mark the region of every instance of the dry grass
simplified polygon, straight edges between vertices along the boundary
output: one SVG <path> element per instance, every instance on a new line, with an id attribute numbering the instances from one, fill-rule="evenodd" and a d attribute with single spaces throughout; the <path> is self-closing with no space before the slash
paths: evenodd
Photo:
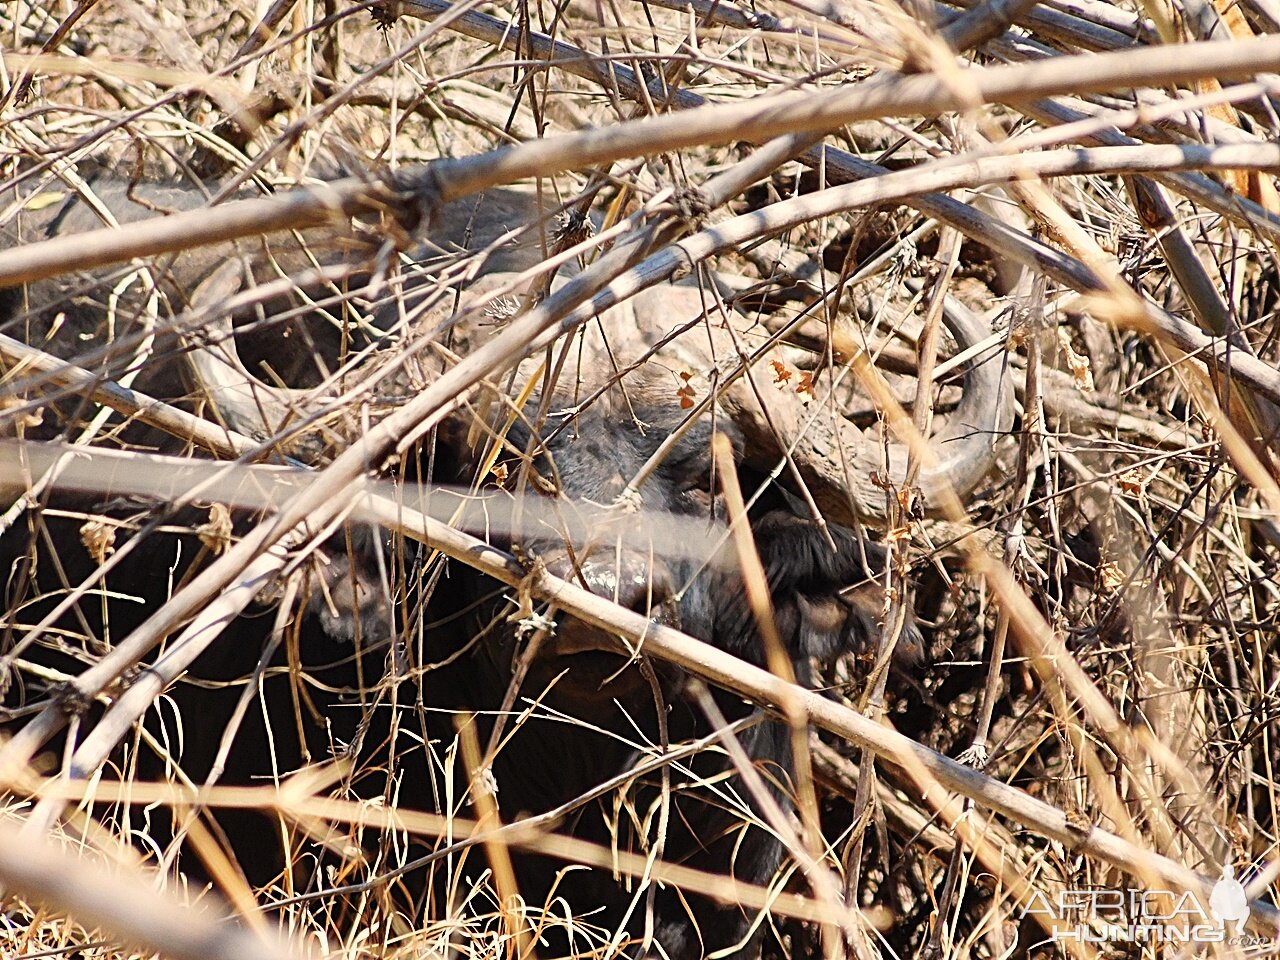
<path id="1" fill-rule="evenodd" d="M 1252 884 L 1254 954 L 1280 943 L 1272 886 L 1280 872 L 1275 707 L 1280 515 L 1275 241 L 1280 237 L 1276 104 L 1280 49 L 1270 3 L 1105 5 L 1003 5 L 1019 25 L 1008 29 L 987 6 L 848 4 L 613 4 L 522 5 L 508 34 L 505 11 L 422 0 L 375 4 L 84 3 L 5 3 L 0 223 L 63 195 L 96 165 L 148 181 L 190 176 L 275 190 L 339 180 L 293 200 L 51 245 L 11 241 L 0 257 L 3 284 L 106 268 L 136 315 L 103 332 L 9 320 L 0 347 L 0 437 L 36 437 L 23 461 L 13 440 L 0 440 L 0 540 L 5 558 L 43 555 L 65 582 L 37 596 L 20 565 L 6 583 L 0 661 L 11 740 L 0 752 L 6 807 L 0 827 L 1 956 L 245 956 L 527 956 L 548 927 L 571 928 L 578 955 L 607 955 L 617 933 L 594 924 L 589 903 L 517 901 L 509 854 L 528 848 L 627 877 L 642 909 L 649 882 L 713 892 L 760 916 L 765 956 L 1135 956 L 1161 948 L 1056 942 L 1029 898 L 1085 887 L 1199 891 L 1229 863 Z M 365 240 L 381 271 L 409 250 L 438 205 L 519 180 L 596 217 L 597 238 L 582 242 L 582 298 L 616 298 L 696 263 L 735 277 L 755 341 L 783 329 L 791 352 L 760 357 L 756 382 L 780 391 L 817 378 L 824 417 L 909 442 L 902 487 L 887 492 L 796 445 L 794 474 L 834 523 L 860 512 L 892 546 L 882 651 L 893 646 L 911 594 L 931 653 L 928 666 L 899 673 L 873 654 L 818 666 L 825 693 L 809 694 L 550 576 L 526 578 L 455 513 L 415 516 L 379 486 L 361 516 L 505 580 L 528 603 L 543 598 L 782 714 L 810 743 L 791 775 L 799 816 L 777 809 L 768 824 L 794 851 L 772 889 L 746 888 L 662 859 L 551 835 L 536 821 L 502 824 L 484 789 L 452 781 L 435 814 L 399 805 L 401 747 L 332 742 L 326 755 L 299 755 L 292 728 L 265 746 L 273 780 L 242 787 L 218 782 L 273 677 L 292 690 L 290 726 L 325 729 L 326 673 L 306 676 L 293 617 L 314 545 L 342 522 L 371 460 L 420 435 L 560 324 L 592 315 L 560 293 L 522 314 L 431 385 L 362 422 L 363 381 L 340 370 L 323 386 L 338 400 L 314 478 L 272 499 L 245 493 L 273 468 L 234 468 L 218 479 L 148 453 L 233 460 L 259 443 L 222 428 L 176 376 L 174 325 L 213 327 L 211 309 L 184 311 L 151 288 L 175 250 L 285 229 Z M 940 320 L 966 307 L 979 317 L 1019 417 L 996 445 L 1000 465 L 963 499 L 929 479 L 934 453 L 916 440 L 957 405 L 959 357 Z M 691 746 L 636 743 L 638 769 L 600 787 L 616 817 L 657 838 L 662 815 L 634 785 L 639 772 L 712 791 L 748 823 L 771 795 L 738 750 L 732 732 Z M 409 643 L 365 676 L 342 721 L 393 713 L 400 738 L 421 737 L 426 658 Z M 261 368 L 312 387 L 359 347 L 368 291 L 353 299 L 335 271 L 320 303 L 341 348 L 310 369 Z M 262 846 L 282 846 L 293 867 L 265 886 L 249 885 L 236 864 L 246 848 L 218 824 L 227 811 L 252 811 Z M 139 562 L 156 566 L 160 595 L 132 619 L 107 602 L 113 579 L 64 571 Z M 226 623 L 248 607 L 268 645 L 232 671 L 186 672 L 247 636 Z M 688 757 L 725 750 L 745 776 L 701 785 Z M 155 509 L 153 479 L 165 478 L 202 512 Z M 412 748 L 444 771 L 452 751 L 482 750 L 460 737 Z M 432 551 L 418 568 L 387 571 L 391 583 L 434 582 L 443 559 Z M 201 556 L 164 583 L 176 526 Z M 56 464 L 65 440 L 99 451 L 80 474 Z M 112 379 L 167 402 L 159 406 L 103 387 L 108 360 Z M 218 696 L 230 720 L 210 731 L 202 698 Z M 79 511 L 47 499 L 73 481 L 83 494 Z M 288 291 L 312 265 L 287 264 L 276 283 Z M 513 725 L 548 715 L 536 702 L 515 705 Z M 487 863 L 485 883 L 466 888 L 465 861 Z M 235 530 L 210 502 L 239 504 Z M 440 268 L 455 278 L 475 267 L 474 256 Z M 63 371 L 46 354 L 81 363 L 92 375 Z M 423 909 L 450 889 L 451 910 Z"/>

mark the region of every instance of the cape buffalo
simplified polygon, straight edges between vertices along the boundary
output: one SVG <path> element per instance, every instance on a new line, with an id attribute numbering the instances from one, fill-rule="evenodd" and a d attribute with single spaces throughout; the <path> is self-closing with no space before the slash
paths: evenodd
<path id="1" fill-rule="evenodd" d="M 313 532 L 319 544 L 307 578 L 278 586 L 192 667 L 179 701 L 189 711 L 218 698 L 207 688 L 257 670 L 271 705 L 263 722 L 241 734 L 234 761 L 217 755 L 223 725 L 244 696 L 222 697 L 209 730 L 187 729 L 196 778 L 215 772 L 244 780 L 335 752 L 355 753 L 371 773 L 357 791 L 382 793 L 404 807 L 456 813 L 471 781 L 489 783 L 502 821 L 557 811 L 553 831 L 613 850 L 648 855 L 758 887 L 771 883 L 789 857 L 775 811 L 789 818 L 794 794 L 791 731 L 780 720 L 751 721 L 753 707 L 724 692 L 700 696 L 680 670 L 647 657 L 643 649 L 502 586 L 456 561 L 442 566 L 431 549 L 355 523 Z M 768 332 L 724 303 L 730 287 L 709 275 L 649 289 L 495 375 L 397 466 L 414 502 L 444 494 L 501 550 L 759 666 L 770 666 L 767 635 L 774 632 L 799 683 L 811 683 L 811 663 L 877 650 L 883 629 L 885 550 L 849 527 L 821 523 L 804 499 L 806 477 L 821 505 L 843 499 L 845 513 L 883 514 L 883 485 L 901 477 L 903 451 L 862 439 L 826 407 L 837 370 L 802 372 L 795 355 L 767 343 Z M 192 369 L 147 364 L 145 383 L 168 398 L 190 401 L 242 435 L 275 443 L 278 455 L 318 465 L 545 294 L 543 282 L 515 272 L 540 261 L 550 229 L 538 239 L 495 247 L 478 271 L 449 260 L 399 286 L 387 261 L 373 267 L 374 285 L 349 279 L 263 300 L 233 319 L 217 305 L 273 276 L 342 261 L 336 254 L 272 256 L 247 244 L 156 266 L 159 353 L 187 349 Z M 759 911 L 739 905 L 731 891 L 642 884 L 606 870 L 569 867 L 551 849 L 513 853 L 515 887 L 532 910 L 547 910 L 538 935 L 562 950 L 598 947 L 573 937 L 569 916 L 625 951 L 689 959 L 759 941 Z M 189 535 L 156 533 L 150 567 L 112 575 L 111 590 L 139 597 L 134 612 L 91 592 L 61 620 L 88 642 L 52 640 L 72 674 L 171 593 L 197 545 Z M 43 595 L 20 621 L 28 626 L 54 603 L 46 592 L 90 576 L 95 560 L 48 509 L 4 533 L 6 558 L 23 554 L 29 563 L 8 585 L 7 611 Z M 991 438 L 1008 419 L 991 364 L 966 372 L 964 398 L 939 435 L 937 465 L 921 473 L 921 488 L 950 477 L 964 494 L 990 469 Z M 7 334 L 46 347 L 75 330 L 67 356 L 122 334 L 101 329 L 111 304 L 98 288 L 62 282 L 6 296 Z M 513 192 L 476 219 L 461 205 L 439 218 L 452 228 L 433 236 L 445 256 L 464 240 L 476 249 L 535 218 L 532 202 Z M 107 177 L 93 186 L 122 221 L 153 215 L 150 207 L 195 208 L 205 201 L 198 192 L 129 186 Z M 751 584 L 731 544 L 729 487 L 745 491 L 751 534 L 768 589 L 768 612 L 747 601 Z M 433 894 L 409 893 L 437 910 L 468 898 L 490 862 L 474 852 L 457 877 L 432 876 Z M 25 238 L 90 227 L 93 214 L 70 190 L 61 203 L 27 219 Z M 16 726 L 59 676 L 35 672 L 11 687 L 8 704 Z M 820 489 L 808 463 L 841 457 L 853 490 Z M 6 626 L 7 667 L 31 670 L 18 619 Z M 923 643 L 909 616 L 898 639 L 900 662 L 922 657 Z M 754 772 L 749 778 L 714 734 L 728 721 Z M 136 529 L 168 517 L 161 503 L 128 503 Z M 961 350 L 987 335 L 974 320 L 950 322 Z M 289 652 L 259 661 L 265 639 L 282 622 Z M 172 336 L 166 316 L 189 309 L 207 322 Z M 271 608 L 298 582 L 298 618 L 277 617 Z M 64 401 L 45 437 L 85 419 Z M 85 512 L 121 514 L 122 505 L 79 494 Z M 479 764 L 465 764 L 456 746 L 459 731 L 478 745 Z M 130 360 L 118 353 L 101 368 L 116 377 Z M 27 410 L 42 384 L 20 378 Z M 756 354 L 757 376 L 740 376 L 740 359 Z M 299 325 L 275 328 L 264 322 L 289 312 Z M 701 738 L 708 747 L 686 755 L 676 745 Z M 252 862 L 251 844 L 232 836 L 233 849 Z M 139 192 L 152 198 L 147 208 L 130 205 Z"/>

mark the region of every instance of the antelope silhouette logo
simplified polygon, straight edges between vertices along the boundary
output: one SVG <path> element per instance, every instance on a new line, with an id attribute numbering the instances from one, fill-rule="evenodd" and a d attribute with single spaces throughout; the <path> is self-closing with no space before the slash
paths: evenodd
<path id="1" fill-rule="evenodd" d="M 1230 863 L 1223 865 L 1221 878 L 1215 883 L 1210 895 L 1209 904 L 1211 912 L 1224 927 L 1229 922 L 1233 922 L 1236 935 L 1244 935 L 1245 926 L 1250 914 L 1250 906 L 1243 884 L 1234 877 L 1234 867 Z"/>

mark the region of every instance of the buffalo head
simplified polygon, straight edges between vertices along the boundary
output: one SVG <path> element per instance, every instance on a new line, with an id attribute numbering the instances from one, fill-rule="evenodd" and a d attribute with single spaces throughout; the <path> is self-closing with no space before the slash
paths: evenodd
<path id="1" fill-rule="evenodd" d="M 809 663 L 874 649 L 881 632 L 885 551 L 849 527 L 825 524 L 809 502 L 833 517 L 884 520 L 887 487 L 903 481 L 905 448 L 863 436 L 832 407 L 837 370 L 820 370 L 730 305 L 733 284 L 708 274 L 642 290 L 528 357 L 511 357 L 403 464 L 410 501 L 452 498 L 458 518 L 533 569 L 538 565 L 603 597 L 762 666 L 769 662 L 764 635 L 729 533 L 731 489 L 740 488 L 771 603 L 772 626 L 801 682 L 808 680 Z M 332 639 L 419 640 L 431 741 L 450 741 L 455 717 L 477 718 L 503 815 L 569 809 L 567 829 L 587 839 L 645 847 L 654 842 L 642 816 L 627 826 L 609 804 L 581 805 L 596 786 L 631 769 L 644 747 L 713 733 L 706 707 L 688 696 L 681 671 L 648 660 L 644 647 L 557 612 L 553 600 L 502 589 L 458 563 L 428 581 L 379 575 L 380 570 L 417 571 L 416 558 L 395 553 L 376 532 L 336 552 L 311 607 Z M 220 266 L 186 272 L 183 294 L 217 321 L 187 338 L 195 384 L 222 422 L 296 459 L 318 464 L 544 295 L 546 283 L 529 272 L 448 270 L 401 285 L 386 277 L 367 289 L 398 294 L 366 314 L 370 345 L 359 362 L 330 373 L 316 389 L 290 389 L 250 373 L 222 304 L 264 280 L 258 255 L 237 249 Z M 757 827 L 743 831 L 744 816 L 693 781 L 736 781 L 733 765 L 718 755 L 691 760 L 668 788 L 634 785 L 631 805 L 670 804 L 663 856 L 751 883 L 767 883 L 784 855 L 776 836 Z M 994 437 L 1007 426 L 1009 405 L 995 363 L 969 367 L 959 403 L 938 432 L 932 459 L 918 475 L 926 507 L 944 482 L 965 494 L 990 470 Z M 666 890 L 656 895 L 654 934 L 670 957 L 691 957 L 746 940 L 749 923 L 740 910 Z M 531 900 L 554 892 L 606 910 L 609 924 L 629 924 L 632 898 L 609 878 L 568 876 L 544 857 L 528 857 L 518 864 L 522 892 Z M 749 757 L 767 773 L 780 802 L 787 798 L 790 744 L 779 725 L 761 722 L 740 734 Z M 947 320 L 960 350 L 975 346 L 989 334 L 976 319 L 957 309 Z M 415 783 L 401 797 L 437 807 L 444 792 Z M 908 659 L 921 655 L 920 636 L 908 619 L 898 647 Z M 731 695 L 715 695 L 719 714 L 741 720 L 750 710 Z M 404 614 L 416 603 L 426 612 L 416 620 Z"/>

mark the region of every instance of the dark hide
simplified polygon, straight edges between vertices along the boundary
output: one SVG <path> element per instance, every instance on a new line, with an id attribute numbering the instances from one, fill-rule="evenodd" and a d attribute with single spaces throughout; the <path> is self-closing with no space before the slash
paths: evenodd
<path id="1" fill-rule="evenodd" d="M 619 654 L 616 641 L 562 615 L 512 696 L 509 686 L 530 640 L 512 621 L 513 594 L 459 563 L 423 570 L 424 548 L 393 544 L 384 535 L 355 530 L 328 542 L 302 585 L 301 616 L 287 618 L 283 643 L 267 661 L 266 693 L 251 705 L 222 781 L 241 784 L 352 748 L 360 761 L 349 786 L 359 796 L 387 795 L 406 807 L 441 810 L 445 793 L 443 755 L 458 725 L 474 721 L 482 751 L 494 736 L 495 714 L 508 703 L 516 715 L 538 702 L 527 718 L 508 717 L 491 768 L 502 820 L 557 809 L 634 766 L 646 744 L 673 743 L 714 732 L 681 671 L 657 662 L 642 665 Z M 843 528 L 831 528 L 835 550 L 785 491 L 766 486 L 751 512 L 753 535 L 771 587 L 775 622 L 801 684 L 810 682 L 810 660 L 826 665 L 843 654 L 875 652 L 882 595 L 873 580 L 884 571 L 884 550 Z M 545 523 L 496 544 L 761 667 L 767 655 L 731 551 L 700 557 L 671 551 L 670 533 L 616 551 L 610 542 L 565 544 Z M 565 504 L 610 504 L 682 419 L 670 369 L 636 375 L 624 397 L 615 389 L 570 418 L 573 397 L 553 396 L 540 430 L 530 428 L 541 400 L 535 395 L 507 437 L 509 487 L 521 471 L 520 452 L 531 451 L 535 476 L 525 485 Z M 760 886 L 772 881 L 786 854 L 722 750 L 712 749 L 673 769 L 664 859 Z M 182 717 L 200 720 L 185 730 L 184 769 L 198 782 L 208 774 L 228 720 L 267 647 L 280 587 L 249 615 L 238 619 L 173 693 Z M 58 634 L 23 655 L 74 673 L 106 637 L 122 637 L 165 599 L 200 546 L 191 535 L 151 533 L 144 555 L 108 580 L 109 587 L 139 600 L 87 598 L 59 625 L 92 639 L 83 654 Z M 637 957 L 650 903 L 606 871 L 573 869 L 547 857 L 514 851 L 519 889 L 531 909 L 561 897 L 591 923 L 611 930 L 625 922 Z M 640 488 L 645 508 L 671 515 L 692 534 L 713 540 L 725 531 L 724 508 L 712 466 L 712 420 L 703 418 Z M 95 566 L 79 539 L 79 523 L 36 513 L 49 535 L 26 522 L 0 536 L 0 570 L 24 555 L 39 557 L 34 571 L 18 563 L 5 586 L 7 612 L 47 592 L 79 583 Z M 653 952 L 681 960 L 759 940 L 752 912 L 665 887 L 652 892 Z M 625 790 L 575 807 L 556 829 L 643 855 L 656 840 L 660 777 L 651 773 Z M 74 328 L 100 338 L 102 294 L 67 298 L 64 285 L 57 294 L 6 295 L 7 332 L 46 348 L 53 312 L 70 309 Z M 777 721 L 748 726 L 738 737 L 768 788 L 788 812 L 792 787 L 789 732 Z M 419 458 L 435 464 L 435 477 L 470 483 L 482 452 L 467 445 L 465 424 L 442 432 L 441 446 Z M 274 845 L 233 817 L 221 818 L 236 856 L 260 883 L 280 867 Z M 6 707 L 16 722 L 57 689 L 8 658 Z M 443 907 L 440 878 L 416 874 L 397 882 L 412 901 Z M 175 400 L 187 389 L 171 367 L 152 372 L 144 386 Z M 337 344 L 310 321 L 298 339 L 334 361 Z M 729 721 L 745 718 L 754 708 L 729 694 L 714 692 L 714 703 Z M 375 687 L 386 676 L 405 676 L 421 676 L 421 713 L 411 685 Z M 920 656 L 920 637 L 909 621 L 899 648 L 908 660 Z M 83 212 L 68 206 L 39 228 L 57 233 Z M 197 262 L 166 290 L 177 301 L 201 270 Z M 56 597 L 22 608 L 21 623 L 32 624 Z M 145 522 L 164 517 L 162 505 L 127 506 Z M 472 850 L 463 875 L 475 878 L 486 868 L 481 851 Z M 11 616 L 0 655 L 8 657 L 21 633 Z M 143 776 L 159 776 L 163 762 L 144 749 Z M 740 450 L 743 442 L 723 416 L 713 425 Z M 744 470 L 739 480 L 749 496 L 761 479 Z M 548 933 L 552 955 L 569 947 Z M 432 742 L 439 757 L 430 763 L 422 741 Z M 469 773 L 455 767 L 454 784 L 466 784 Z M 103 504 L 81 502 L 80 508 L 105 513 Z"/>
<path id="2" fill-rule="evenodd" d="M 504 726 L 507 739 L 491 763 L 503 821 L 556 809 L 638 763 L 642 754 L 631 743 L 660 744 L 660 713 L 671 744 L 711 734 L 713 726 L 688 690 L 683 672 L 659 661 L 649 664 L 659 685 L 660 701 L 637 663 L 591 643 L 592 629 L 561 615 L 554 634 L 544 639 L 511 706 L 517 712 L 540 703 L 514 734 L 510 718 Z M 839 526 L 831 531 L 838 548 L 833 552 L 816 525 L 789 510 L 790 497 L 766 491 L 752 527 L 772 591 L 775 621 L 801 683 L 809 682 L 811 658 L 827 665 L 842 654 L 874 652 L 881 592 L 872 579 L 884 569 L 884 550 Z M 566 546 L 544 533 L 521 539 L 519 553 L 626 605 L 763 667 L 767 657 L 735 566 L 723 553 L 705 569 L 700 559 L 672 557 L 669 545 L 655 540 L 651 549 L 577 548 L 578 570 L 565 559 Z M 721 750 L 709 750 L 671 771 L 671 804 L 663 859 L 756 885 L 768 885 L 786 854 L 773 833 L 747 821 L 762 814 Z M 574 502 L 609 503 L 683 417 L 675 403 L 640 407 L 644 430 L 603 401 L 567 421 L 548 421 L 538 474 L 558 478 L 560 491 Z M 527 643 L 508 620 L 515 606 L 507 593 L 494 599 L 491 583 L 455 565 L 451 573 L 461 604 L 472 611 L 467 637 L 483 631 L 484 640 L 446 670 L 423 681 L 432 702 L 479 715 L 480 744 L 488 744 L 517 662 Z M 599 907 L 589 920 L 611 930 L 623 921 L 637 943 L 645 928 L 646 899 L 599 869 L 564 871 L 565 863 L 531 855 L 516 855 L 519 888 L 528 903 L 539 908 L 553 889 L 582 913 Z M 692 535 L 724 532 L 723 506 L 711 487 L 710 424 L 696 425 L 641 489 L 645 505 L 685 518 Z M 749 931 L 755 913 L 668 888 L 657 889 L 653 902 L 655 947 L 673 958 L 694 958 L 752 940 Z M 622 802 L 612 794 L 581 806 L 566 817 L 561 828 L 603 846 L 644 854 L 656 839 L 659 778 L 654 773 L 629 787 Z M 791 809 L 790 734 L 780 723 L 769 721 L 749 727 L 739 736 L 743 747 L 782 808 Z M 713 700 L 727 720 L 743 719 L 754 708 L 735 697 L 717 690 Z M 919 634 L 908 620 L 900 654 L 910 660 L 921 653 Z M 514 449 L 530 447 L 530 432 L 521 424 L 508 436 Z M 719 781 L 718 790 L 694 784 L 697 779 Z M 551 936 L 554 955 L 568 947 Z M 452 731 L 442 726 L 437 736 L 446 743 Z M 647 831 L 636 831 L 636 818 L 647 819 Z M 742 798 L 738 810 L 725 795 Z"/>
<path id="3" fill-rule="evenodd" d="M 368 693 L 357 683 L 361 674 L 372 684 L 385 671 L 387 613 L 367 605 L 361 638 L 353 643 L 349 614 L 337 638 L 325 634 L 325 617 L 286 618 L 273 644 L 279 588 L 271 588 L 255 605 L 235 620 L 144 718 L 145 737 L 131 738 L 113 758 L 109 773 L 149 782 L 171 779 L 175 765 L 196 784 L 262 785 L 291 774 L 306 763 L 325 761 L 357 738 Z M 75 676 L 99 658 L 109 645 L 131 633 L 210 558 L 207 551 L 190 531 L 208 518 L 191 510 L 172 515 L 161 505 L 98 503 L 81 496 L 59 494 L 47 496 L 0 536 L 0 569 L 6 571 L 1 591 L 7 621 L 0 633 L 1 720 L 10 731 L 61 695 L 61 686 L 48 670 Z M 281 822 L 248 811 L 218 810 L 208 824 L 229 839 L 230 850 L 250 881 L 264 885 L 278 876 L 283 866 Z M 81 540 L 81 513 L 125 521 L 113 538 L 116 552 L 138 548 L 32 644 L 28 631 L 99 567 Z M 181 811 L 171 819 L 169 806 L 158 805 L 129 811 L 135 827 L 163 847 L 183 820 Z M 303 563 L 300 580 L 303 605 L 316 611 L 322 593 L 342 594 L 344 583 L 317 563 Z M 61 736 L 37 762 L 43 774 L 54 774 L 66 740 Z M 101 704 L 88 704 L 78 722 L 81 736 L 103 712 Z M 178 863 L 183 870 L 204 876 L 201 864 L 189 856 Z M 232 747 L 211 778 L 225 736 L 235 736 Z M 235 728 L 231 723 L 245 694 L 248 706 Z"/>

